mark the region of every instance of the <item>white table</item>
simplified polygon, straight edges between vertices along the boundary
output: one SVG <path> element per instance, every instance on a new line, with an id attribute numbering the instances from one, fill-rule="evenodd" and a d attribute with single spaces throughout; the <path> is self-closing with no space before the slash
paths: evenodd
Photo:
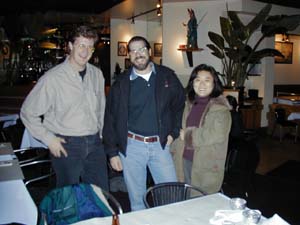
<path id="1" fill-rule="evenodd" d="M 23 174 L 20 168 L 18 160 L 14 156 L 12 147 L 10 143 L 0 143 L 0 157 L 1 162 L 8 161 L 13 163 L 8 166 L 1 166 L 0 169 L 0 224 L 8 224 L 12 223 L 31 224 L 33 225 L 37 223 L 37 218 L 38 212 L 37 208 L 28 191 L 23 181 Z"/>
<path id="2" fill-rule="evenodd" d="M 290 120 L 300 119 L 300 112 L 292 112 L 288 117 L 287 119 Z"/>
<path id="3" fill-rule="evenodd" d="M 14 222 L 24 224 L 33 224 L 31 225 L 37 224 L 37 218 L 38 212 L 37 208 L 30 195 L 22 180 L 10 180 L 8 181 L 1 181 L 0 184 L 0 224 L 9 224 Z"/>
<path id="4" fill-rule="evenodd" d="M 202 197 L 193 199 L 163 206 L 132 212 L 123 214 L 119 216 L 121 225 L 208 225 L 210 218 L 214 217 L 215 211 L 218 210 L 230 210 L 229 198 L 222 194 L 218 193 L 216 194 L 209 195 Z M 75 223 L 77 225 L 104 225 L 111 224 L 112 218 L 110 217 L 106 217 L 102 218 L 95 218 Z"/>
<path id="5" fill-rule="evenodd" d="M 19 119 L 19 115 L 17 114 L 12 114 L 10 115 L 0 116 L 0 121 L 3 121 L 4 122 L 3 127 L 4 128 L 8 127 L 9 126 L 15 125 L 17 120 Z"/>

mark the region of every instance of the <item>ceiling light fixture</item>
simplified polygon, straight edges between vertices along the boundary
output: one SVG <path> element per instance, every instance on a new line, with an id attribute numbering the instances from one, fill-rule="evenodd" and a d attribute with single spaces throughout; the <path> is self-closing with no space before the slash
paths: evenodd
<path id="1" fill-rule="evenodd" d="M 157 12 L 157 16 L 161 16 L 162 14 L 161 12 L 162 6 L 158 7 L 157 7 L 153 9 L 140 13 L 136 15 L 134 15 L 131 17 L 127 18 L 127 20 L 131 20 L 131 23 L 134 24 L 134 19 L 138 17 L 142 16 L 155 11 Z"/>

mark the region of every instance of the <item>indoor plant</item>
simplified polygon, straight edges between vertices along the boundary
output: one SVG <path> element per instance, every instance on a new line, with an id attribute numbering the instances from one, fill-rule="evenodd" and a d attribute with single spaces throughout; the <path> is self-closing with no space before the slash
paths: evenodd
<path id="1" fill-rule="evenodd" d="M 212 54 L 221 59 L 223 66 L 223 70 L 220 74 L 222 78 L 224 86 L 231 88 L 243 87 L 249 72 L 255 64 L 259 63 L 262 58 L 270 56 L 272 57 L 277 56 L 284 57 L 280 52 L 275 49 L 267 48 L 258 50 L 258 47 L 265 38 L 273 36 L 277 33 L 286 33 L 289 31 L 296 29 L 300 22 L 300 15 L 294 15 L 290 16 L 282 15 L 269 16 L 272 5 L 268 4 L 246 25 L 243 24 L 240 19 L 237 12 L 227 10 L 228 18 L 220 17 L 221 35 L 214 32 L 208 32 L 208 36 L 213 44 L 206 45 L 212 50 Z M 261 35 L 253 46 L 249 46 L 249 41 L 256 30 L 261 27 Z"/>

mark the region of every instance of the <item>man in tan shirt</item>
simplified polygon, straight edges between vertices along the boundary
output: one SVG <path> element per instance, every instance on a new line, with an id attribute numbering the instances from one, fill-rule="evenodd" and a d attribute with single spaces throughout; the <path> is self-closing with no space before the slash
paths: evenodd
<path id="1" fill-rule="evenodd" d="M 81 182 L 96 184 L 102 188 L 108 189 L 107 169 L 106 159 L 103 146 L 101 140 L 105 105 L 104 80 L 101 70 L 92 65 L 88 62 L 94 51 L 94 46 L 98 39 L 96 31 L 86 26 L 81 26 L 74 30 L 68 45 L 71 52 L 64 62 L 47 71 L 41 78 L 25 100 L 21 109 L 21 118 L 26 127 L 35 138 L 40 140 L 48 146 L 51 154 L 52 164 L 56 174 L 57 185 L 58 187 Z"/>

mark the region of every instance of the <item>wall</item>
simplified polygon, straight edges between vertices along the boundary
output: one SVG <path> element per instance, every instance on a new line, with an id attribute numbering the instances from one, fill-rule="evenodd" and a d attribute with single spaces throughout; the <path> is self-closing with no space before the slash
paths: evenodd
<path id="1" fill-rule="evenodd" d="M 154 43 L 162 43 L 162 27 L 159 21 L 157 22 L 150 22 L 138 20 L 136 19 L 134 24 L 131 24 L 131 21 L 120 19 L 111 19 L 110 23 L 111 29 L 111 78 L 113 78 L 116 63 L 120 63 L 119 64 L 123 71 L 125 66 L 124 64 L 125 58 L 129 58 L 129 56 L 118 56 L 117 51 L 117 46 L 119 41 L 128 42 L 130 38 L 136 35 L 142 36 L 146 37 L 152 47 Z M 160 58 L 154 56 L 154 61 L 158 63 Z"/>
<path id="2" fill-rule="evenodd" d="M 250 20 L 252 16 L 267 4 L 263 3 L 245 0 L 238 0 L 224 1 L 220 0 L 218 1 L 203 1 L 179 2 L 167 3 L 163 4 L 163 41 L 164 45 L 163 54 L 163 64 L 172 67 L 177 73 L 183 84 L 186 85 L 189 75 L 193 69 L 188 65 L 185 53 L 181 52 L 177 50 L 179 44 L 185 44 L 186 40 L 186 31 L 182 24 L 183 22 L 187 22 L 189 18 L 187 11 L 187 7 L 194 9 L 198 22 L 203 15 L 205 16 L 198 27 L 198 46 L 204 49 L 203 51 L 193 53 L 194 66 L 203 63 L 211 64 L 219 71 L 221 71 L 222 67 L 220 60 L 213 56 L 205 45 L 211 42 L 208 37 L 208 31 L 213 31 L 220 34 L 219 16 L 226 16 L 226 3 L 228 3 L 228 9 L 233 10 L 240 11 L 244 16 L 246 20 Z M 269 110 L 267 106 L 273 102 L 273 92 L 274 74 L 277 75 L 274 71 L 274 59 L 269 57 L 262 60 L 261 69 L 261 76 L 250 77 L 246 82 L 246 91 L 251 88 L 259 89 L 259 96 L 264 98 L 263 99 L 264 108 L 262 113 L 261 126 L 267 126 L 267 119 L 266 115 Z M 284 14 L 288 15 L 295 14 L 300 14 L 300 10 L 285 7 L 273 6 L 272 9 L 271 14 Z M 263 48 L 274 48 L 274 38 L 266 38 L 260 47 Z M 254 35 L 254 37 L 260 34 L 259 33 Z"/>
<path id="3" fill-rule="evenodd" d="M 193 68 L 189 66 L 185 53 L 177 50 L 178 46 L 186 43 L 186 27 L 181 23 L 187 23 L 189 16 L 186 8 L 192 8 L 195 12 L 198 21 L 203 17 L 198 28 L 198 44 L 199 48 L 203 48 L 203 51 L 193 53 L 193 58 L 194 66 L 203 63 L 212 64 L 219 72 L 223 68 L 220 60 L 213 56 L 210 51 L 206 46 L 210 41 L 208 37 L 208 31 L 212 31 L 220 33 L 219 16 L 226 16 L 226 3 L 230 9 L 242 12 L 248 20 L 262 8 L 267 4 L 246 0 L 212 0 L 210 1 L 172 2 L 163 3 L 163 11 L 162 28 L 159 23 L 150 25 L 146 22 L 137 20 L 133 26 L 130 21 L 117 19 L 111 19 L 111 67 L 112 75 L 115 70 L 115 63 L 119 61 L 120 67 L 124 68 L 124 57 L 117 57 L 117 41 L 128 41 L 132 35 L 142 35 L 148 37 L 151 43 L 158 42 L 163 42 L 163 51 L 162 60 L 163 64 L 170 67 L 175 70 L 183 84 L 185 86 Z M 298 67 L 291 67 L 291 65 L 282 65 L 274 64 L 274 59 L 269 57 L 262 60 L 261 69 L 261 76 L 251 77 L 245 84 L 246 90 L 252 88 L 259 89 L 259 96 L 263 98 L 264 108 L 262 114 L 261 126 L 267 126 L 267 119 L 266 115 L 269 110 L 267 105 L 272 104 L 273 98 L 273 83 L 292 82 L 296 82 L 300 83 L 297 75 Z M 273 5 L 271 15 L 283 14 L 287 15 L 300 14 L 300 10 Z M 268 38 L 262 43 L 261 48 L 274 48 L 274 38 Z M 162 36 L 156 36 L 156 30 L 162 29 Z M 295 64 L 299 64 L 299 60 L 295 55 L 294 60 Z M 293 33 L 300 33 L 300 27 Z M 295 42 L 294 49 L 300 49 Z M 290 75 L 286 75 L 285 71 L 289 71 Z"/>
<path id="4" fill-rule="evenodd" d="M 293 49 L 292 64 L 279 64 L 275 63 L 275 71 L 274 84 L 299 84 L 300 86 L 300 36 L 293 35 L 289 35 L 289 41 L 293 43 Z M 282 39 L 282 35 L 277 35 L 275 39 L 277 41 L 281 41 Z"/>

